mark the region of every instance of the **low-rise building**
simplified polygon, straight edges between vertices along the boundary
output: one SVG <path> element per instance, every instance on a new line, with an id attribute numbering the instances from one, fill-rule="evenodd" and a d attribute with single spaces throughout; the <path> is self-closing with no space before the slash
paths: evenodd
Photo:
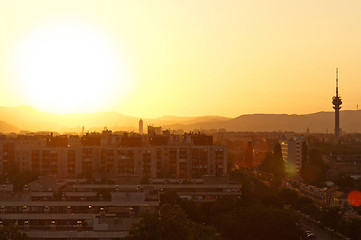
<path id="1" fill-rule="evenodd" d="M 113 184 L 97 182 L 90 183 L 87 179 L 58 179 L 50 177 L 42 177 L 37 180 L 25 186 L 22 192 L 0 191 L 0 217 L 19 226 L 20 230 L 25 232 L 31 240 L 42 239 L 51 239 L 64 240 L 68 239 L 101 240 L 119 239 L 126 236 L 132 223 L 136 222 L 139 211 L 158 209 L 162 195 L 169 191 L 174 191 L 180 198 L 192 200 L 197 203 L 213 201 L 224 197 L 241 198 L 241 185 L 232 183 L 223 178 L 219 181 L 210 181 L 206 179 L 168 179 L 154 179 L 150 184 Z"/>
<path id="2" fill-rule="evenodd" d="M 333 179 L 344 176 L 361 177 L 361 155 L 326 155 L 325 159 L 329 167 L 328 171 L 327 172 L 327 176 L 329 179 Z"/>

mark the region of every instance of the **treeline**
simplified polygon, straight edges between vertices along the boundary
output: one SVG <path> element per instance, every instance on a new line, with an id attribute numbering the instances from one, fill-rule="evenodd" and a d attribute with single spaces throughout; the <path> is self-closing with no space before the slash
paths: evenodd
<path id="1" fill-rule="evenodd" d="M 281 176 L 285 176 L 286 172 L 286 169 L 285 164 L 283 160 L 282 155 L 281 145 L 277 143 L 277 144 L 274 145 L 274 149 L 273 152 L 268 152 L 264 158 L 264 159 L 260 165 L 259 165 L 258 169 L 264 172 L 265 172 L 281 177 Z"/>
<path id="2" fill-rule="evenodd" d="M 300 176 L 304 179 L 305 183 L 317 186 L 322 186 L 326 178 L 326 173 L 328 169 L 327 164 L 323 160 L 321 151 L 314 149 L 309 149 L 305 141 L 302 145 L 302 166 L 300 170 Z M 263 172 L 269 173 L 276 177 L 282 177 L 286 175 L 285 163 L 282 158 L 282 153 L 280 144 L 274 144 L 274 151 L 267 153 L 262 162 L 257 169 Z"/>
<path id="3" fill-rule="evenodd" d="M 138 218 L 139 218 L 138 222 L 132 225 L 129 231 L 129 235 L 123 239 L 126 240 L 155 240 L 153 239 L 162 240 L 221 240 L 214 227 L 207 225 L 194 222 L 189 219 L 183 209 L 179 205 L 163 204 L 159 210 L 148 210 L 139 213 Z"/>
<path id="4" fill-rule="evenodd" d="M 302 167 L 300 173 L 301 177 L 304 179 L 305 183 L 317 186 L 319 186 L 323 185 L 323 184 L 326 179 L 326 174 L 328 169 L 328 165 L 325 163 L 322 157 L 322 153 L 318 149 L 312 148 L 314 149 L 309 149 L 306 143 L 307 142 L 303 142 L 302 147 Z"/>
<path id="5" fill-rule="evenodd" d="M 127 240 L 154 239 L 168 240 L 183 239 L 213 239 L 236 240 L 240 239 L 251 240 L 282 239 L 287 240 L 300 239 L 301 231 L 297 223 L 298 219 L 297 215 L 290 210 L 284 209 L 282 201 L 278 195 L 278 192 L 257 179 L 253 174 L 248 174 L 239 170 L 237 170 L 231 173 L 231 178 L 244 186 L 242 199 L 226 198 L 221 198 L 214 202 L 201 203 L 197 204 L 188 200 L 180 199 L 175 192 L 167 192 L 161 196 L 161 206 L 160 211 L 148 211 L 140 213 L 140 221 L 131 227 Z"/>
<path id="6" fill-rule="evenodd" d="M 284 203 L 291 206 L 293 208 L 298 210 L 303 213 L 309 215 L 313 219 L 319 221 L 322 225 L 330 228 L 352 239 L 361 240 L 361 220 L 355 218 L 351 219 L 347 219 L 343 216 L 344 212 L 340 208 L 336 208 L 326 207 L 320 208 L 315 205 L 312 200 L 306 197 L 301 197 L 294 191 L 290 189 L 282 189 L 279 194 L 279 196 Z"/>
<path id="7" fill-rule="evenodd" d="M 8 172 L 4 175 L 0 175 L 0 182 L 2 183 L 6 183 L 8 182 L 13 184 L 13 187 L 15 191 L 22 191 L 25 185 L 37 179 L 40 175 L 39 173 L 33 172 L 25 171 L 27 172 L 21 171 L 16 167 L 14 166 L 10 168 L 9 168 Z"/>
<path id="8" fill-rule="evenodd" d="M 242 184 L 242 198 L 238 199 L 230 198 L 221 198 L 214 202 L 199 203 L 179 198 L 175 192 L 167 192 L 161 195 L 161 205 L 160 210 L 140 212 L 139 221 L 131 227 L 129 236 L 125 240 L 156 239 L 166 240 L 201 239 L 214 239 L 235 240 L 242 239 L 249 240 L 284 239 L 299 239 L 303 232 L 296 210 L 308 215 L 313 219 L 320 222 L 320 227 L 328 227 L 352 239 L 361 239 L 361 219 L 346 219 L 341 209 L 326 207 L 321 208 L 315 205 L 311 199 L 298 195 L 295 191 L 288 189 L 279 189 L 278 179 L 274 177 L 270 184 L 265 184 L 257 177 L 241 170 L 235 170 L 230 175 L 232 180 Z"/>
<path id="9" fill-rule="evenodd" d="M 29 239 L 26 233 L 21 232 L 19 229 L 18 225 L 14 225 L 5 220 L 1 219 L 3 226 L 1 226 L 0 231 L 0 240 L 25 240 Z"/>

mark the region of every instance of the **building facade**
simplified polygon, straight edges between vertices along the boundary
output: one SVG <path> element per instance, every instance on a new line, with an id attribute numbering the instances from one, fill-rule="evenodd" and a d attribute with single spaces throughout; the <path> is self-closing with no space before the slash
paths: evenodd
<path id="1" fill-rule="evenodd" d="M 0 138 L 0 166 L 3 174 L 14 165 L 21 171 L 37 172 L 41 175 L 54 175 L 60 178 L 90 177 L 94 174 L 103 173 L 110 177 L 120 177 L 125 176 L 155 178 L 198 178 L 205 175 L 218 176 L 225 176 L 227 172 L 226 150 L 224 146 L 213 145 L 212 137 L 199 134 L 173 135 L 132 135 L 125 134 L 118 135 L 107 131 L 100 134 L 88 134 L 82 138 L 74 136 L 49 137 L 39 136 L 19 136 L 15 138 Z"/>
<path id="2" fill-rule="evenodd" d="M 302 167 L 302 144 L 304 141 L 304 137 L 302 136 L 297 136 L 291 138 L 285 139 L 281 139 L 279 142 L 281 146 L 282 153 L 282 157 L 286 167 L 286 173 L 291 174 L 299 174 L 300 171 Z"/>
<path id="3" fill-rule="evenodd" d="M 356 177 L 361 177 L 361 155 L 329 155 L 324 157 L 329 167 L 329 168 L 327 172 L 327 177 L 330 179 L 335 179 L 339 177 L 347 176 Z"/>

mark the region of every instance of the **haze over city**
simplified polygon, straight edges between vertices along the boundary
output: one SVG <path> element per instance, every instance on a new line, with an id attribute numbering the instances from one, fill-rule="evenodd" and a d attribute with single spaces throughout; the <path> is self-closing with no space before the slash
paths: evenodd
<path id="1" fill-rule="evenodd" d="M 153 118 L 165 115 L 190 116 L 213 115 L 235 117 L 243 114 L 264 113 L 304 114 L 332 110 L 330 103 L 335 84 L 335 68 L 339 67 L 340 91 L 344 100 L 343 109 L 356 110 L 356 106 L 361 102 L 357 89 L 361 87 L 358 57 L 361 53 L 359 43 L 361 39 L 360 29 L 361 19 L 359 12 L 361 5 L 360 1 L 251 1 L 153 1 L 149 2 L 131 1 L 2 1 L 0 11 L 1 30 L 0 45 L 0 106 L 30 105 L 43 112 L 60 113 L 99 112 L 112 111 L 132 116 Z"/>
<path id="2" fill-rule="evenodd" d="M 150 1 L 102 0 L 0 0 L 0 240 L 81 240 L 340 240 L 361 239 L 361 113 L 359 109 L 361 82 L 360 58 L 361 54 L 361 1 L 312 0 L 226 0 L 154 0 Z"/>

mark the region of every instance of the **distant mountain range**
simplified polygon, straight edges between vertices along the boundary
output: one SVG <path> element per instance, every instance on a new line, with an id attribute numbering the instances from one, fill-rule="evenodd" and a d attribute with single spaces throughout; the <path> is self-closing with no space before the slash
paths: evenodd
<path id="1" fill-rule="evenodd" d="M 6 122 L 2 121 L 0 121 L 0 133 L 9 133 L 13 132 L 16 133 L 20 131 L 21 130 L 16 127 Z"/>
<path id="2" fill-rule="evenodd" d="M 286 114 L 256 114 L 242 115 L 235 118 L 218 121 L 203 121 L 185 125 L 179 124 L 168 125 L 167 127 L 174 129 L 181 128 L 189 130 L 194 129 L 215 129 L 224 128 L 229 131 L 264 131 L 268 132 L 275 131 L 283 131 L 306 132 L 307 128 L 309 128 L 311 132 L 316 133 L 327 133 L 325 132 L 333 133 L 334 129 L 334 112 L 319 112 L 317 113 L 298 115 L 294 114 L 290 115 Z M 351 110 L 345 110 L 340 112 L 340 126 L 344 132 L 352 133 L 353 132 L 361 132 L 361 111 Z"/>
<path id="3" fill-rule="evenodd" d="M 229 131 L 286 131 L 305 132 L 308 127 L 311 132 L 327 132 L 332 133 L 334 128 L 334 112 L 319 112 L 317 113 L 300 115 L 274 114 L 254 114 L 244 115 L 234 118 L 230 118 L 218 116 L 185 117 L 173 116 L 165 116 L 153 119 L 143 119 L 145 130 L 147 125 L 161 126 L 165 129 L 181 129 L 188 131 L 207 129 L 218 129 L 223 128 Z M 72 114 L 57 114 L 41 112 L 34 108 L 29 106 L 20 106 L 18 107 L 0 107 L 0 132 L 6 133 L 13 132 L 19 132 L 20 130 L 33 131 L 79 132 L 84 125 L 86 131 L 97 131 L 102 130 L 105 126 L 114 131 L 124 130 L 131 131 L 138 131 L 138 117 L 128 116 L 115 112 L 86 113 Z M 361 132 L 361 111 L 351 110 L 345 110 L 340 112 L 340 124 L 343 131 L 348 132 Z"/>

